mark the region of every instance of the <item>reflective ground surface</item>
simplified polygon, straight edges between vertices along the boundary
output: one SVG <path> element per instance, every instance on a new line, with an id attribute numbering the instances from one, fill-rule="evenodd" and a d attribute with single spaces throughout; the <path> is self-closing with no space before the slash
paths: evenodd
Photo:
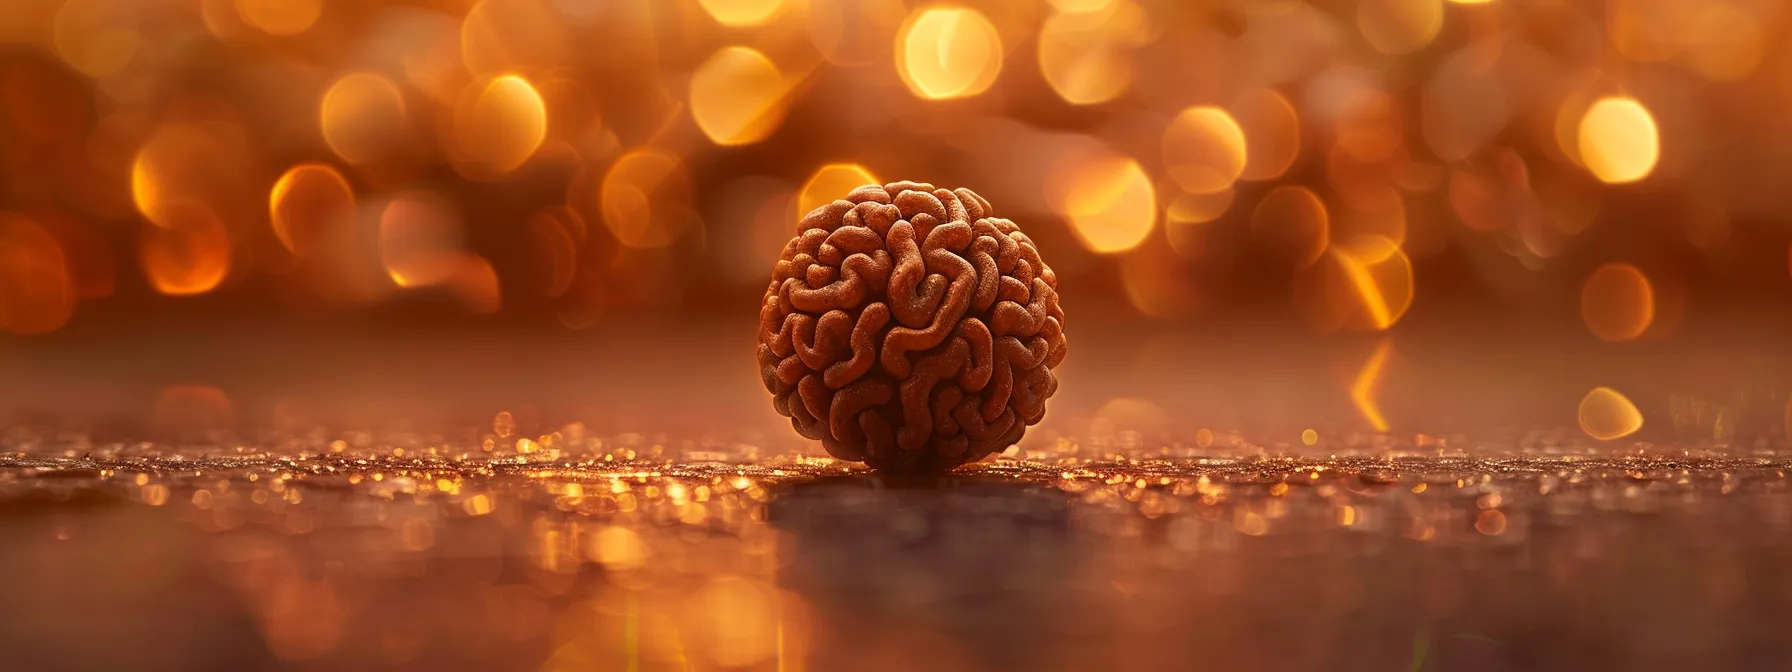
<path id="1" fill-rule="evenodd" d="M 631 324 L 576 338 L 531 340 L 467 333 L 334 336 L 245 323 L 224 339 L 145 332 L 128 349 L 108 335 L 72 332 L 66 341 L 18 341 L 0 355 L 0 670 L 14 670 L 1282 670 L 1784 670 L 1792 656 L 1792 520 L 1782 331 L 1737 331 L 1667 348 L 1611 348 L 1489 321 L 1445 331 L 1310 344 L 1298 333 L 1247 324 L 1157 332 L 1090 315 L 1111 329 L 1080 332 L 1045 421 L 1008 454 L 937 479 L 890 480 L 823 458 L 776 417 L 750 366 L 750 324 Z M 1626 400 L 1582 403 L 1602 385 Z M 1635 431 L 1603 442 L 1590 432 Z"/>
<path id="2" fill-rule="evenodd" d="M 0 643 L 8 669 L 913 670 L 1261 669 L 1266 670 L 1771 670 L 1792 657 L 1781 626 L 1792 620 L 1790 459 L 1565 448 L 1469 459 L 1418 446 L 1346 446 L 1341 457 L 1282 459 L 1243 454 L 1227 434 L 1201 446 L 1105 453 L 1076 445 L 999 459 L 942 478 L 894 481 L 823 459 L 747 455 L 737 446 L 697 446 L 678 461 L 659 460 L 651 437 L 552 434 L 542 442 L 455 449 L 396 437 L 279 450 L 82 443 L 80 436 L 16 436 L 0 470 L 0 607 Z"/>

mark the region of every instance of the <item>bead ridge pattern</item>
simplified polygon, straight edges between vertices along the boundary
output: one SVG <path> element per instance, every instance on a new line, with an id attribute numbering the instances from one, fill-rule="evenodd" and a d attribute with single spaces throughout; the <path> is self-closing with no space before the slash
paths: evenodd
<path id="1" fill-rule="evenodd" d="M 758 358 L 763 384 L 774 395 L 774 406 L 805 437 L 821 441 L 831 456 L 891 471 L 938 471 L 976 460 L 1011 445 L 1044 416 L 1044 404 L 1059 385 L 1052 371 L 1068 353 L 1055 277 L 1030 238 L 1011 220 L 995 217 L 989 203 L 970 189 L 943 190 L 926 183 L 897 182 L 886 185 L 867 185 L 804 215 L 777 262 L 760 314 Z"/>

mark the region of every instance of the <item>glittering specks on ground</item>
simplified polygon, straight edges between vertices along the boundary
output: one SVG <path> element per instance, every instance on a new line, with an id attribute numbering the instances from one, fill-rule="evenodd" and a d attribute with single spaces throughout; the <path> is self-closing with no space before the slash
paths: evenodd
<path id="1" fill-rule="evenodd" d="M 666 448 L 637 436 L 571 445 L 549 436 L 461 448 L 362 440 L 299 448 L 93 443 L 61 436 L 9 442 L 0 472 L 0 613 L 34 615 L 0 620 L 0 650 L 28 652 L 23 669 L 270 668 L 312 669 L 645 670 L 1169 669 L 1382 670 L 1672 669 L 1697 660 L 1736 670 L 1792 653 L 1768 626 L 1792 618 L 1792 576 L 1778 569 L 1792 524 L 1786 457 L 1658 448 L 1516 450 L 1478 458 L 1414 445 L 1299 458 L 1236 450 L 1053 449 L 1008 455 L 934 478 L 884 478 L 853 464 L 731 445 Z"/>

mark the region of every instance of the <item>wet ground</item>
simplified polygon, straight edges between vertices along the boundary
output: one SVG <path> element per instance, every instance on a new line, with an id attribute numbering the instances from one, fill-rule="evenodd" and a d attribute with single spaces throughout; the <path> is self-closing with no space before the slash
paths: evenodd
<path id="1" fill-rule="evenodd" d="M 825 459 L 755 453 L 739 445 L 685 445 L 674 460 L 648 436 L 579 437 L 574 426 L 527 442 L 457 447 L 414 437 L 259 448 L 227 446 L 95 443 L 76 435 L 14 436 L 0 465 L 0 648 L 8 670 L 184 669 L 449 670 L 1781 670 L 1792 660 L 1792 536 L 1791 457 L 1663 449 L 1548 446 L 1473 458 L 1431 445 L 1342 446 L 1336 456 L 1274 458 L 1222 434 L 1205 446 L 1098 450 L 1073 443 L 989 461 L 941 478 L 893 480 Z"/>

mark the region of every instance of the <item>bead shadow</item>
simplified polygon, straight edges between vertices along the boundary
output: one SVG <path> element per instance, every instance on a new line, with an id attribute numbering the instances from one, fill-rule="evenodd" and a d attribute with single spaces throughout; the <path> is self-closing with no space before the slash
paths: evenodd
<path id="1" fill-rule="evenodd" d="M 790 485 L 769 503 L 768 523 L 793 537 L 790 562 L 779 570 L 779 585 L 800 595 L 814 608 L 815 639 L 811 669 L 880 669 L 875 659 L 884 647 L 907 641 L 905 669 L 940 669 L 968 664 L 975 669 L 1039 669 L 1049 666 L 1049 650 L 1031 644 L 1041 630 L 1053 627 L 1083 550 L 1073 542 L 1070 506 L 1065 494 L 1055 489 L 980 475 L 900 476 L 865 474 L 827 478 Z"/>

